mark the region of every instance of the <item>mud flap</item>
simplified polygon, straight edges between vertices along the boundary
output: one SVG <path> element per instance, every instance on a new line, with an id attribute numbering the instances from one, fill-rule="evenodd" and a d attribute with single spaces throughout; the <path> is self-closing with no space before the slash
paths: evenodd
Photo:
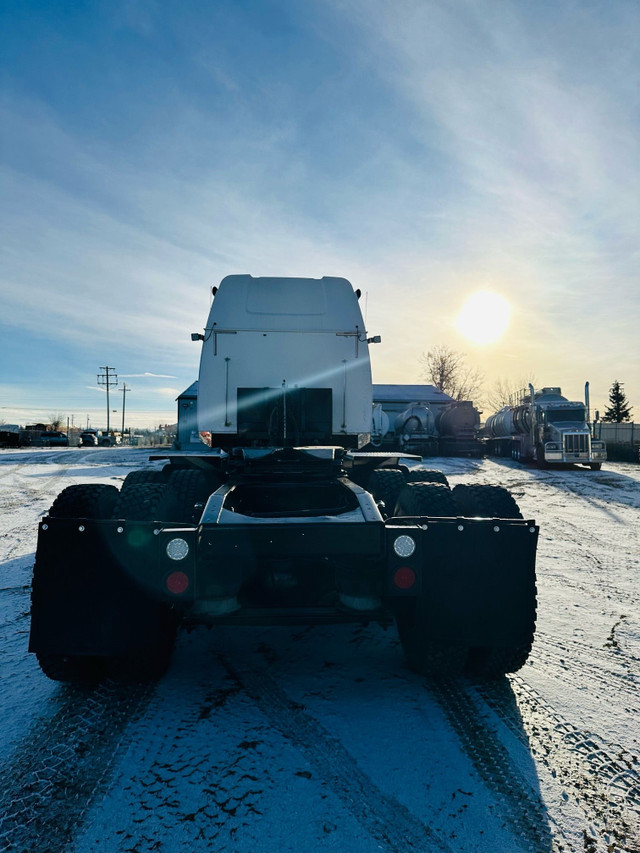
<path id="1" fill-rule="evenodd" d="M 465 519 L 427 519 L 422 538 L 422 585 L 417 604 L 417 615 L 422 624 L 423 636 L 438 642 L 462 644 L 470 646 L 516 646 L 530 642 L 535 619 L 536 599 L 535 574 L 535 559 L 538 531 L 533 522 L 498 519 Z"/>
<path id="2" fill-rule="evenodd" d="M 125 530 L 120 522 L 67 519 L 48 519 L 40 525 L 32 592 L 31 629 L 29 651 L 48 654 L 107 656 L 125 654 L 144 646 L 155 636 L 163 616 L 163 604 L 151 597 L 143 579 L 157 575 L 157 548 L 152 525 L 147 523 L 127 523 Z M 135 568 L 135 575 L 125 567 Z"/>

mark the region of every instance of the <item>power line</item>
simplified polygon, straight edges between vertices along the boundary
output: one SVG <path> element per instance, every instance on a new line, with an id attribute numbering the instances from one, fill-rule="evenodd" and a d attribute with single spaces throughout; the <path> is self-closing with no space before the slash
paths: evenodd
<path id="1" fill-rule="evenodd" d="M 110 413 L 109 388 L 114 387 L 118 384 L 117 375 L 114 368 L 106 366 L 98 368 L 106 372 L 97 375 L 97 385 L 106 387 L 106 393 L 107 397 L 106 401 L 107 411 L 107 423 L 106 430 L 108 435 L 110 431 Z"/>

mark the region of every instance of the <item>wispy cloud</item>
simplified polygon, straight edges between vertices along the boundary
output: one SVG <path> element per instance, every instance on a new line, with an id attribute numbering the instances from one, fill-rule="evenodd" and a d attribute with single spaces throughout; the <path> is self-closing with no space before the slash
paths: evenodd
<path id="1" fill-rule="evenodd" d="M 425 235 L 424 258 L 433 270 L 433 258 L 446 259 L 454 277 L 448 292 L 457 294 L 490 283 L 516 304 L 511 345 L 541 373 L 593 371 L 602 378 L 621 360 L 621 340 L 640 358 L 640 340 L 633 330 L 640 314 L 639 267 L 640 170 L 637 157 L 638 118 L 628 107 L 637 100 L 632 81 L 637 78 L 637 54 L 634 45 L 640 18 L 628 4 L 616 4 L 598 21 L 596 11 L 572 3 L 558 9 L 553 21 L 526 4 L 485 2 L 452 5 L 411 1 L 400 4 L 385 2 L 355 2 L 347 9 L 357 20 L 370 59 L 414 111 L 413 133 L 423 146 L 425 158 L 436 148 L 450 176 L 446 192 L 424 198 L 424 209 L 440 214 L 450 237 L 438 247 Z M 442 307 L 447 303 L 437 294 L 430 304 Z M 599 346 L 594 360 L 593 337 L 596 326 Z M 603 297 L 614 288 L 616 299 Z"/>
<path id="2" fill-rule="evenodd" d="M 149 372 L 145 372 L 143 373 L 138 373 L 126 374 L 122 373 L 117 375 L 121 378 L 159 378 L 174 379 L 178 377 L 168 374 L 157 374 Z"/>
<path id="3" fill-rule="evenodd" d="M 492 0 L 446 4 L 429 0 L 339 0 L 306 4 L 291 17 L 277 62 L 269 38 L 240 6 L 229 4 L 214 17 L 188 3 L 175 12 L 170 26 L 179 36 L 174 57 L 158 52 L 152 79 L 99 42 L 92 44 L 116 79 L 127 80 L 127 110 L 96 77 L 86 88 L 72 86 L 79 74 L 57 71 L 61 94 L 46 105 L 27 85 L 9 85 L 0 106 L 0 119 L 10 132 L 3 171 L 5 255 L 2 323 L 72 351 L 77 363 L 113 364 L 140 387 L 168 378 L 185 387 L 196 377 L 200 349 L 188 337 L 205 326 L 211 286 L 231 271 L 262 275 L 344 275 L 368 293 L 368 325 L 386 344 L 372 352 L 376 381 L 419 382 L 419 354 L 436 343 L 467 344 L 454 336 L 454 317 L 468 293 L 485 286 L 500 292 L 514 304 L 512 328 L 502 345 L 476 354 L 483 370 L 500 375 L 505 352 L 518 376 L 531 370 L 553 385 L 559 364 L 569 377 L 588 368 L 594 385 L 606 386 L 621 358 L 640 358 L 636 328 L 640 309 L 637 285 L 640 176 L 637 160 L 636 32 L 639 20 L 632 4 L 613 0 L 604 11 L 571 2 L 559 6 Z M 116 37 L 123 27 L 141 36 L 141 48 L 152 48 L 168 29 L 159 3 L 120 4 L 106 19 Z M 231 52 L 228 35 L 243 32 L 242 43 Z M 640 400 L 640 386 L 627 379 L 626 391 Z M 286 17 L 290 7 L 281 3 L 276 14 Z M 592 351 L 597 327 L 598 357 Z"/>

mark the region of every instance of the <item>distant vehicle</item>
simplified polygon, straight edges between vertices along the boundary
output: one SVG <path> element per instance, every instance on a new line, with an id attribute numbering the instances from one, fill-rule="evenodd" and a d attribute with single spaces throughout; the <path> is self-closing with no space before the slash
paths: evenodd
<path id="1" fill-rule="evenodd" d="M 520 399 L 516 405 L 506 406 L 487 418 L 484 430 L 484 442 L 489 454 L 497 456 L 508 456 L 517 461 L 535 461 L 540 466 L 564 464 L 582 464 L 599 471 L 607 457 L 605 443 L 592 437 L 589 422 L 589 382 L 585 386 L 585 402 L 572 402 L 562 395 L 560 387 L 545 387 L 536 392 L 530 383 L 528 393 L 525 389 L 519 393 Z"/>
<path id="2" fill-rule="evenodd" d="M 45 431 L 41 433 L 40 440 L 44 446 L 69 446 L 69 441 L 67 435 L 61 432 L 55 431 Z"/>
<path id="3" fill-rule="evenodd" d="M 20 432 L 20 428 L 18 425 L 8 424 L 0 424 L 0 447 L 19 447 Z"/>
<path id="4" fill-rule="evenodd" d="M 116 435 L 93 429 L 84 430 L 80 435 L 80 442 L 81 446 L 104 446 L 102 447 L 112 446 L 117 443 Z"/>

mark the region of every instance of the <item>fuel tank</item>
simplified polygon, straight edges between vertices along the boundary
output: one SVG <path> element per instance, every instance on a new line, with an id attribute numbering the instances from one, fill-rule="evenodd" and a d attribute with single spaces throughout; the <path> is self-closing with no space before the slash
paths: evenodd
<path id="1" fill-rule="evenodd" d="M 437 415 L 435 421 L 436 427 L 440 436 L 455 436 L 463 434 L 473 433 L 477 428 L 479 424 L 479 413 L 471 401 L 458 401 L 450 404 L 441 409 Z"/>
<path id="2" fill-rule="evenodd" d="M 520 434 L 528 434 L 531 429 L 531 410 L 529 405 L 520 405 L 518 406 L 508 406 L 504 407 L 487 419 L 485 426 L 485 433 L 490 437 L 505 437 Z"/>
<path id="3" fill-rule="evenodd" d="M 434 436 L 436 435 L 435 420 L 434 416 L 430 408 L 423 404 L 414 403 L 406 409 L 395 418 L 394 427 L 396 434 L 409 434 L 418 433 Z"/>

